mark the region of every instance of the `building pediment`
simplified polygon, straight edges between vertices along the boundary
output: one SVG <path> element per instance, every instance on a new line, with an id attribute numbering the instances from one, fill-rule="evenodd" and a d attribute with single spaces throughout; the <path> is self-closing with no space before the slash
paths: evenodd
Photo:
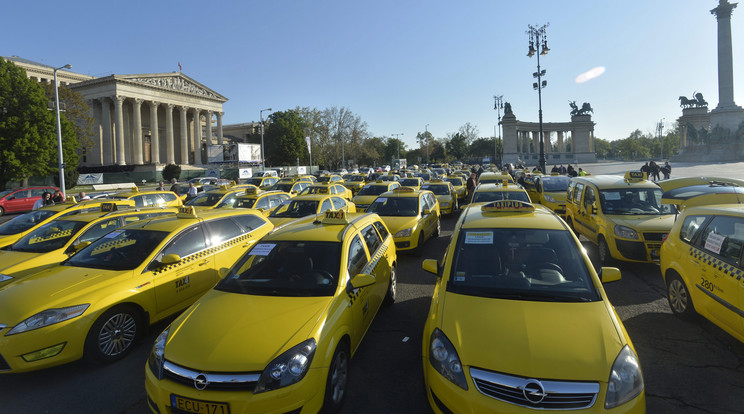
<path id="1" fill-rule="evenodd" d="M 145 85 L 151 87 L 180 92 L 200 97 L 205 97 L 217 100 L 228 101 L 225 97 L 208 88 L 185 75 L 179 72 L 159 74 L 116 75 L 113 75 L 115 79 L 121 81 L 127 81 L 132 83 Z"/>

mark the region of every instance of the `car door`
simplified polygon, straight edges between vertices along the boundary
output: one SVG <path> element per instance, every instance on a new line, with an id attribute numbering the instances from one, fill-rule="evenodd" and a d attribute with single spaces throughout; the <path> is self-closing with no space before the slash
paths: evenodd
<path id="1" fill-rule="evenodd" d="M 356 349 L 373 318 L 374 312 L 370 312 L 370 297 L 372 294 L 372 286 L 354 289 L 350 286 L 350 280 L 358 274 L 362 273 L 364 268 L 369 262 L 368 254 L 365 246 L 359 234 L 356 234 L 351 240 L 347 252 L 347 259 L 346 268 L 348 276 L 347 283 L 347 293 L 350 303 L 352 317 L 351 342 L 351 350 Z"/>
<path id="2" fill-rule="evenodd" d="M 373 224 L 370 224 L 361 230 L 361 234 L 370 255 L 370 261 L 365 267 L 363 272 L 375 276 L 377 282 L 372 286 L 371 303 L 372 308 L 375 313 L 381 305 L 387 291 L 387 287 L 390 275 L 391 268 L 385 256 L 385 253 L 387 248 L 377 230 Z"/>
<path id="3" fill-rule="evenodd" d="M 247 219 L 243 222 L 247 223 L 247 227 L 241 224 L 236 217 L 228 217 L 207 221 L 206 225 L 208 246 L 212 252 L 214 263 L 216 269 L 229 269 L 255 241 L 251 238 L 250 233 L 251 230 L 266 222 L 255 216 L 251 215 L 246 215 Z"/>
<path id="4" fill-rule="evenodd" d="M 208 251 L 203 224 L 198 223 L 187 228 L 171 239 L 145 270 L 151 274 L 156 298 L 156 307 L 158 315 L 165 315 L 179 310 L 185 307 L 214 285 L 218 278 L 214 263 L 213 254 Z M 180 257 L 180 261 L 172 264 L 162 264 L 163 257 L 174 253 Z"/>
<path id="5" fill-rule="evenodd" d="M 583 205 L 583 199 L 585 187 L 586 187 L 584 183 L 577 183 L 574 188 L 573 197 L 572 201 L 575 207 L 575 214 L 573 219 L 574 223 L 574 226 L 578 233 L 582 234 L 588 237 L 589 229 L 587 222 L 588 218 L 586 217 Z"/>
<path id="6" fill-rule="evenodd" d="M 6 199 L 5 206 L 5 212 L 15 212 L 20 211 L 31 210 L 35 201 L 37 201 L 29 196 L 29 190 L 25 189 L 22 189 L 8 195 Z"/>
<path id="7" fill-rule="evenodd" d="M 582 212 L 582 217 L 585 219 L 583 223 L 588 233 L 587 237 L 596 242 L 598 238 L 598 220 L 597 213 L 598 215 L 597 191 L 593 186 L 587 185 L 584 194 L 580 208 Z"/>
<path id="8" fill-rule="evenodd" d="M 430 237 L 435 232 L 436 224 L 436 213 L 435 208 L 436 200 L 432 193 L 425 193 L 419 198 L 419 203 L 422 207 L 420 209 L 422 215 L 422 219 L 424 223 L 424 227 L 426 230 L 425 239 L 427 233 Z M 427 214 L 423 213 L 428 210 L 430 212 Z"/>

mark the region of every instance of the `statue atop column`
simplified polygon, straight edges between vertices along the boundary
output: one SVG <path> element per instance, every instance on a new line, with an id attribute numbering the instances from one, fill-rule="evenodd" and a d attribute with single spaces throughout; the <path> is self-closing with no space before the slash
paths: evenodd
<path id="1" fill-rule="evenodd" d="M 511 105 L 509 102 L 505 102 L 504 105 L 504 115 L 511 114 L 513 114 Z"/>
<path id="2" fill-rule="evenodd" d="M 678 99 L 682 108 L 705 107 L 707 108 L 708 104 L 704 99 L 702 93 L 697 92 L 693 94 L 694 99 L 690 99 L 685 96 L 680 96 Z"/>
<path id="3" fill-rule="evenodd" d="M 586 115 L 588 115 L 591 111 L 593 114 L 593 110 L 591 106 L 588 102 L 584 102 L 581 108 L 577 107 L 576 101 L 569 101 L 569 105 L 572 109 L 570 113 L 571 116 Z"/>

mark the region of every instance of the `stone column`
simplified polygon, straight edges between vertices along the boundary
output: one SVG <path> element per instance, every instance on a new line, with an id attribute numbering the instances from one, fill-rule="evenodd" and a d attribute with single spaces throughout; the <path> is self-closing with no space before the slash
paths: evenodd
<path id="1" fill-rule="evenodd" d="M 217 130 L 218 142 L 221 146 L 223 143 L 223 131 L 222 118 L 223 112 L 218 112 L 216 113 L 217 119 Z"/>
<path id="2" fill-rule="evenodd" d="M 180 160 L 181 164 L 185 165 L 189 165 L 189 150 L 188 137 L 187 114 L 188 108 L 185 106 L 179 106 L 180 112 Z"/>
<path id="3" fill-rule="evenodd" d="M 142 132 L 141 109 L 142 99 L 134 99 L 133 104 L 133 114 L 134 128 L 133 132 L 134 148 L 133 160 L 135 165 L 140 165 L 144 164 L 143 157 L 143 143 Z"/>
<path id="4" fill-rule="evenodd" d="M 158 111 L 159 102 L 155 101 L 150 101 L 150 119 L 151 141 L 151 160 L 152 164 L 156 165 L 160 163 L 159 141 L 158 120 Z"/>
<path id="5" fill-rule="evenodd" d="M 563 140 L 563 131 L 561 130 L 559 131 L 557 131 L 557 148 L 559 153 L 562 153 L 566 151 L 564 151 Z"/>
<path id="6" fill-rule="evenodd" d="M 532 154 L 539 154 L 539 136 L 540 132 L 538 131 L 533 131 L 532 133 L 533 147 Z"/>
<path id="7" fill-rule="evenodd" d="M 204 164 L 202 160 L 201 145 L 202 140 L 201 115 L 201 110 L 194 108 L 194 147 L 195 157 L 194 164 L 199 165 Z"/>
<path id="8" fill-rule="evenodd" d="M 731 18 L 732 10 L 736 7 L 736 3 L 731 4 L 726 0 L 720 0 L 717 8 L 711 10 L 711 13 L 716 16 L 718 24 L 717 42 L 718 46 L 718 78 L 719 100 L 717 108 L 735 107 L 734 96 L 733 73 L 732 43 L 731 34 Z"/>
<path id="9" fill-rule="evenodd" d="M 173 116 L 173 112 L 174 104 L 166 104 L 166 164 L 175 164 L 174 143 Z"/>
<path id="10" fill-rule="evenodd" d="M 123 114 L 123 102 L 125 98 L 122 96 L 115 96 L 115 122 L 116 126 L 115 130 L 116 140 L 116 165 L 126 165 L 126 156 L 124 135 Z"/>
<path id="11" fill-rule="evenodd" d="M 209 111 L 207 111 L 206 116 L 206 134 L 207 134 L 206 138 L 207 146 L 212 145 L 212 120 L 213 112 Z"/>
<path id="12" fill-rule="evenodd" d="M 114 165 L 112 139 L 111 108 L 109 98 L 100 98 L 102 119 L 102 165 Z"/>

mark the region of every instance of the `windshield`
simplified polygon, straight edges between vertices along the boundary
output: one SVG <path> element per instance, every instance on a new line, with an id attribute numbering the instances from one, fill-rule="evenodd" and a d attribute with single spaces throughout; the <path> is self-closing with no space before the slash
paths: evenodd
<path id="1" fill-rule="evenodd" d="M 256 202 L 258 200 L 254 198 L 246 199 L 248 198 L 237 198 L 239 199 L 235 199 L 235 201 L 232 207 L 239 208 L 252 208 Z"/>
<path id="2" fill-rule="evenodd" d="M 330 177 L 328 176 L 320 176 L 322 177 L 318 177 L 317 182 L 322 182 L 320 183 L 327 182 L 330 180 Z"/>
<path id="3" fill-rule="evenodd" d="M 37 210 L 21 215 L 17 216 L 10 220 L 0 225 L 0 235 L 14 235 L 25 231 L 33 227 L 57 213 L 57 212 L 50 210 Z"/>
<path id="4" fill-rule="evenodd" d="M 304 189 L 301 193 L 302 195 L 315 194 L 328 194 L 329 192 L 329 187 L 323 186 L 309 186 Z"/>
<path id="5" fill-rule="evenodd" d="M 419 177 L 423 178 L 424 181 L 429 181 L 431 178 L 431 174 L 427 173 L 419 173 L 421 174 L 416 174 L 417 177 Z"/>
<path id="6" fill-rule="evenodd" d="M 448 195 L 450 194 L 449 187 L 446 185 L 423 185 L 420 189 L 425 190 L 431 191 L 436 195 Z"/>
<path id="7" fill-rule="evenodd" d="M 452 270 L 447 286 L 447 291 L 465 295 L 520 300 L 562 302 L 580 302 L 599 301 L 600 297 L 594 285 L 581 253 L 570 233 L 564 230 L 522 229 L 463 229 L 459 232 Z"/>
<path id="8" fill-rule="evenodd" d="M 191 206 L 213 206 L 217 204 L 225 195 L 221 193 L 217 194 L 203 193 L 196 197 L 185 204 Z"/>
<path id="9" fill-rule="evenodd" d="M 570 177 L 566 176 L 549 176 L 547 177 L 543 177 L 541 180 L 543 188 L 542 191 L 545 192 L 566 192 L 570 179 Z"/>
<path id="10" fill-rule="evenodd" d="M 600 201 L 602 210 L 607 214 L 630 215 L 654 215 L 675 214 L 675 207 L 670 204 L 662 204 L 661 200 L 663 192 L 660 188 L 622 188 L 620 189 L 600 190 Z"/>
<path id="11" fill-rule="evenodd" d="M 517 200 L 526 202 L 530 202 L 529 196 L 523 191 L 482 191 L 480 192 L 476 191 L 473 196 L 473 203 L 488 202 L 496 201 L 505 199 L 512 200 Z"/>
<path id="12" fill-rule="evenodd" d="M 309 215 L 316 214 L 319 202 L 318 200 L 292 200 L 289 204 L 281 206 L 271 213 L 269 217 L 275 217 L 279 218 L 282 217 L 297 218 L 304 217 Z"/>
<path id="13" fill-rule="evenodd" d="M 215 289 L 235 293 L 273 296 L 333 296 L 338 286 L 341 244 L 337 242 L 279 241 L 259 242 L 245 255 L 240 259 L 227 276 L 218 283 Z"/>
<path id="14" fill-rule="evenodd" d="M 399 177 L 394 175 L 383 175 L 379 177 L 380 180 L 385 181 L 395 181 L 400 178 Z"/>
<path id="15" fill-rule="evenodd" d="M 380 185 L 369 185 L 364 187 L 359 191 L 357 195 L 379 195 L 387 191 L 388 187 L 385 185 L 386 186 Z"/>
<path id="16" fill-rule="evenodd" d="M 293 183 L 277 183 L 270 187 L 269 191 L 281 191 L 283 192 L 290 193 L 293 185 Z"/>
<path id="17" fill-rule="evenodd" d="M 363 182 L 365 179 L 365 177 L 361 176 L 351 176 L 347 179 L 346 180 L 354 182 Z"/>
<path id="18" fill-rule="evenodd" d="M 66 265 L 111 270 L 129 270 L 137 268 L 155 249 L 165 238 L 170 233 L 161 231 L 141 230 L 131 230 L 121 229 L 112 231 L 81 250 L 64 263 Z"/>
<path id="19" fill-rule="evenodd" d="M 378 197 L 370 206 L 367 211 L 369 213 L 376 213 L 381 216 L 418 216 L 418 197 Z"/>
<path id="20" fill-rule="evenodd" d="M 410 186 L 417 187 L 421 185 L 421 180 L 417 179 L 405 178 L 407 179 L 401 179 L 399 183 L 403 186 Z"/>
<path id="21" fill-rule="evenodd" d="M 1 192 L 0 193 L 0 198 L 5 196 L 9 194 L 13 191 L 15 190 L 5 190 Z"/>
<path id="22" fill-rule="evenodd" d="M 257 186 L 261 186 L 263 181 L 265 181 L 261 178 L 249 178 L 251 179 L 246 179 L 244 180 L 245 184 L 251 184 Z"/>
<path id="23" fill-rule="evenodd" d="M 11 246 L 10 250 L 14 251 L 23 252 L 45 253 L 61 248 L 79 232 L 87 223 L 82 221 L 59 220 L 55 220 L 42 226 L 28 234 Z"/>
<path id="24" fill-rule="evenodd" d="M 462 179 L 460 178 L 449 178 L 446 180 L 455 186 L 464 186 L 464 183 Z"/>

